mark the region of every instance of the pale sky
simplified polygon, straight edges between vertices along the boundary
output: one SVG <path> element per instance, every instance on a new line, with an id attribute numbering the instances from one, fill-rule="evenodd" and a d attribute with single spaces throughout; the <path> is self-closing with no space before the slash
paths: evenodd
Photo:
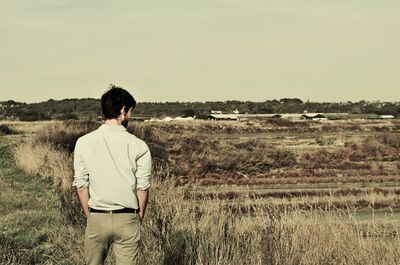
<path id="1" fill-rule="evenodd" d="M 20 0 L 10 1 L 0 0 L 0 101 L 12 99 L 29 103 L 51 99 L 100 97 L 110 83 L 123 86 L 133 94 L 137 101 L 191 101 L 244 100 L 260 101 L 290 97 L 313 101 L 354 101 L 363 100 L 400 101 L 400 0 L 173 0 L 152 0 L 146 1 L 126 0 L 116 1 L 94 0 Z"/>

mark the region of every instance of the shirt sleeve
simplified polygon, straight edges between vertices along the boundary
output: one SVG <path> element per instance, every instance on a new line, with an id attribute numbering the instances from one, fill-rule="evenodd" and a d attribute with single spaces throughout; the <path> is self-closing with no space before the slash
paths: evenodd
<path id="1" fill-rule="evenodd" d="M 136 162 L 137 166 L 137 169 L 135 174 L 136 178 L 136 189 L 143 190 L 147 190 L 150 186 L 150 181 L 152 168 L 152 164 L 151 153 L 146 143 L 145 146 L 145 150 L 143 154 L 138 157 Z"/>
<path id="2" fill-rule="evenodd" d="M 72 184 L 72 186 L 74 186 L 78 188 L 85 187 L 87 188 L 89 185 L 89 174 L 84 164 L 84 162 L 81 155 L 80 149 L 79 138 L 75 145 L 74 154 L 74 180 Z"/>

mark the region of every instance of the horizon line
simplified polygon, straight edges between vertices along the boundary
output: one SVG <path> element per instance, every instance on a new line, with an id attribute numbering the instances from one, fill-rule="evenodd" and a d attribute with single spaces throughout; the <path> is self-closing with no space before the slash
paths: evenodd
<path id="1" fill-rule="evenodd" d="M 349 102 L 354 103 L 361 102 L 363 101 L 367 103 L 400 103 L 400 101 L 389 101 L 377 99 L 375 100 L 368 100 L 362 99 L 354 101 L 350 100 L 346 101 L 312 101 L 308 99 L 304 100 L 300 98 L 294 97 L 292 98 L 286 97 L 278 99 L 267 99 L 263 101 L 245 100 L 234 99 L 218 100 L 195 101 L 178 101 L 180 100 L 172 101 L 137 101 L 137 104 L 144 103 L 162 103 L 160 104 L 169 103 L 196 103 L 219 102 L 227 102 L 231 101 L 246 102 L 250 102 L 259 103 L 271 101 L 279 101 L 283 99 L 300 99 L 304 103 L 345 103 Z M 14 99 L 0 100 L 0 104 L 1 103 L 9 101 L 13 101 L 17 103 L 34 104 L 38 104 L 46 102 L 53 100 L 53 101 L 76 100 L 100 100 L 100 98 L 85 97 L 87 98 L 72 98 L 54 99 L 52 98 L 45 100 L 33 102 L 19 101 Z"/>

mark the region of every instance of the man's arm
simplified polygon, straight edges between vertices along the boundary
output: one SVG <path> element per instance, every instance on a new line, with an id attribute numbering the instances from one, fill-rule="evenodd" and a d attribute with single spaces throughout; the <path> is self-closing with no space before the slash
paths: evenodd
<path id="1" fill-rule="evenodd" d="M 86 217 L 88 216 L 89 212 L 88 202 L 89 200 L 89 194 L 88 190 L 89 184 L 89 174 L 86 168 L 83 160 L 81 156 L 79 144 L 79 138 L 75 145 L 74 154 L 74 180 L 71 186 L 75 186 L 77 188 L 77 192 L 79 200 L 84 212 Z"/>
<path id="2" fill-rule="evenodd" d="M 136 195 L 137 195 L 140 212 L 139 214 L 141 221 L 144 217 L 146 208 L 148 200 L 149 193 L 150 181 L 152 170 L 152 166 L 151 153 L 146 143 L 145 146 L 144 151 L 139 158 L 138 156 L 136 163 L 137 163 L 137 171 L 135 172 L 136 178 Z"/>
<path id="3" fill-rule="evenodd" d="M 88 207 L 89 195 L 88 188 L 84 187 L 80 187 L 82 188 L 77 188 L 77 192 L 79 200 L 83 210 L 86 217 L 87 218 L 89 214 L 89 205 Z"/>
<path id="4" fill-rule="evenodd" d="M 139 207 L 140 211 L 139 214 L 141 221 L 144 217 L 146 208 L 149 194 L 149 191 L 147 190 L 137 190 L 136 192 L 138 199 L 139 203 Z"/>

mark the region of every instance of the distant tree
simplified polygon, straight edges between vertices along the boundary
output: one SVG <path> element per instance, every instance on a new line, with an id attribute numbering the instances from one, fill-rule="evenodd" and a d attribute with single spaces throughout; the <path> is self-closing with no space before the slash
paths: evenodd
<path id="1" fill-rule="evenodd" d="M 392 115 L 397 116 L 398 114 L 398 109 L 396 105 L 392 103 L 386 102 L 388 103 L 384 103 L 382 107 L 378 110 L 377 109 L 376 114 L 383 115 Z"/>
<path id="2" fill-rule="evenodd" d="M 255 112 L 253 113 L 259 114 L 274 113 L 273 109 L 267 104 L 265 103 L 260 103 L 255 107 L 254 107 L 253 111 Z"/>
<path id="3" fill-rule="evenodd" d="M 351 113 L 355 114 L 359 114 L 362 113 L 362 106 L 358 104 L 354 104 L 351 109 Z"/>
<path id="4" fill-rule="evenodd" d="M 280 101 L 282 104 L 295 105 L 299 105 L 303 104 L 303 101 L 297 98 L 282 98 L 284 99 L 280 99 Z"/>
<path id="5" fill-rule="evenodd" d="M 135 115 L 148 117 L 183 116 L 188 117 L 196 114 L 196 118 L 205 118 L 209 115 L 211 110 L 219 110 L 225 113 L 229 113 L 236 109 L 241 113 L 301 113 L 306 110 L 310 113 L 315 112 L 341 112 L 362 113 L 391 114 L 398 117 L 400 114 L 400 103 L 381 102 L 379 101 L 370 102 L 362 101 L 353 103 L 351 101 L 338 103 L 320 102 L 311 102 L 308 100 L 304 103 L 300 99 L 294 98 L 284 98 L 280 100 L 268 100 L 263 102 L 241 101 L 236 100 L 220 101 L 196 102 L 142 102 L 138 104 L 134 111 Z M 30 104 L 17 102 L 13 100 L 0 102 L 2 106 L 0 109 L 0 116 L 5 117 L 12 117 L 19 118 L 23 120 L 37 120 L 50 119 L 50 117 L 54 117 L 66 119 L 75 119 L 76 116 L 83 117 L 87 117 L 91 116 L 96 117 L 101 115 L 101 111 L 100 100 L 91 98 L 82 99 L 70 98 L 72 99 L 56 100 L 50 99 L 44 102 Z M 72 112 L 75 116 L 70 116 Z"/>
<path id="6" fill-rule="evenodd" d="M 193 109 L 185 109 L 183 112 L 182 116 L 185 117 L 194 117 L 195 115 L 195 113 Z"/>
<path id="7" fill-rule="evenodd" d="M 72 113 L 64 113 L 66 114 L 62 114 L 59 118 L 61 120 L 77 120 L 79 119 L 78 116 Z"/>
<path id="8" fill-rule="evenodd" d="M 22 113 L 20 113 L 16 116 L 22 121 L 30 121 L 47 120 L 51 120 L 51 117 L 47 115 L 44 113 L 33 110 L 29 110 Z"/>

